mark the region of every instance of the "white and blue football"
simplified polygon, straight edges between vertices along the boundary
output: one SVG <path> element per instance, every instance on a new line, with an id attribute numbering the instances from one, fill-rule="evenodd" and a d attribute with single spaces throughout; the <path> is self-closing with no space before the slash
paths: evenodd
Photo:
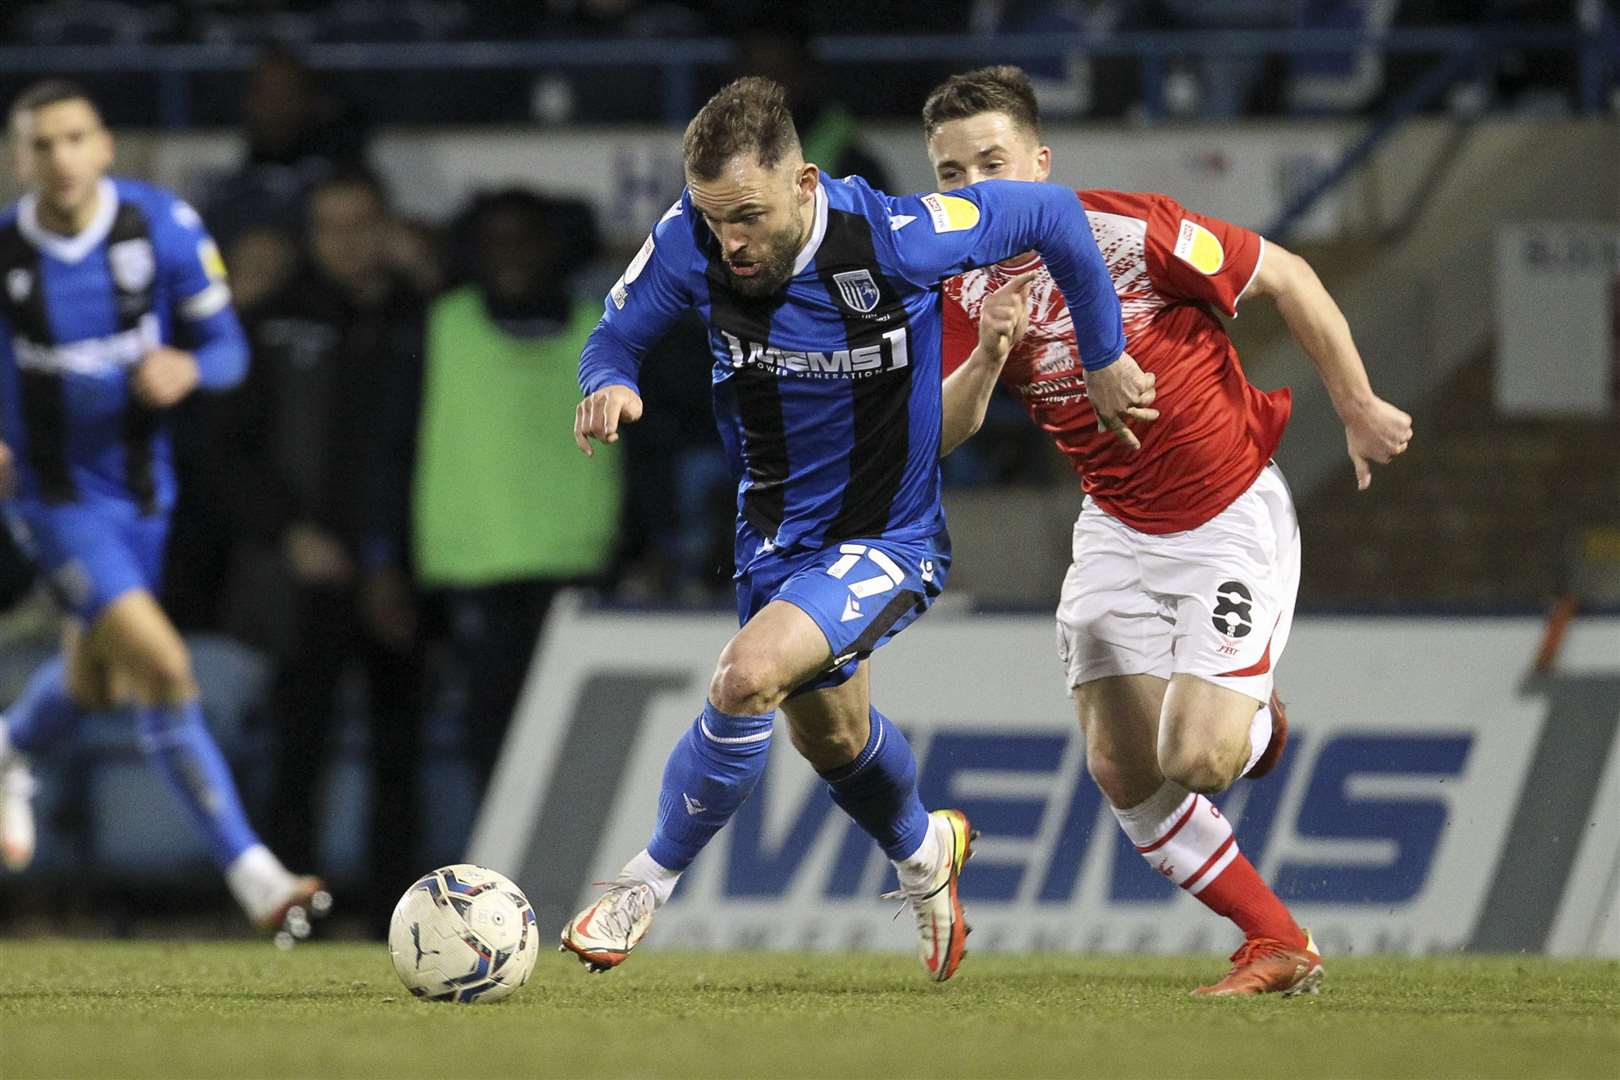
<path id="1" fill-rule="evenodd" d="M 424 875 L 404 893 L 393 912 L 389 932 L 389 950 L 397 975 L 414 996 L 457 1003 L 492 1002 L 507 998 L 528 980 L 539 954 L 539 936 L 533 909 L 518 886 L 499 872 L 469 864 L 454 864 Z"/>

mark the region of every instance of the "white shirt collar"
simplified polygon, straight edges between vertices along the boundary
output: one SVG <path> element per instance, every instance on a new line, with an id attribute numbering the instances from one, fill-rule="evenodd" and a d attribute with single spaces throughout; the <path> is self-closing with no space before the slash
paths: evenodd
<path id="1" fill-rule="evenodd" d="M 813 228 L 809 239 L 795 260 L 793 267 L 793 275 L 795 276 L 805 271 L 813 261 L 825 236 L 828 217 L 828 199 L 824 184 L 819 179 L 815 195 L 816 202 Z"/>
<path id="2" fill-rule="evenodd" d="M 38 222 L 38 194 L 31 192 L 23 196 L 18 205 L 18 228 L 25 239 L 37 249 L 64 263 L 78 263 L 103 242 L 111 230 L 119 208 L 118 192 L 112 179 L 103 177 L 98 186 L 98 205 L 95 215 L 85 229 L 73 236 L 63 236 L 48 230 Z"/>

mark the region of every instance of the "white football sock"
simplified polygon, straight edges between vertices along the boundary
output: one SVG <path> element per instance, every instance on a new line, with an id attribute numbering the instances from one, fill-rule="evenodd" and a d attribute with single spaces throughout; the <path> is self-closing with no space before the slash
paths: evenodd
<path id="1" fill-rule="evenodd" d="M 1239 854 L 1229 822 L 1208 799 L 1168 780 L 1153 795 L 1133 808 L 1112 810 L 1129 839 L 1154 870 L 1194 895 L 1215 879 Z"/>
<path id="2" fill-rule="evenodd" d="M 934 820 L 930 817 L 929 826 L 920 845 L 910 856 L 900 860 L 893 860 L 901 886 L 907 892 L 913 894 L 927 893 L 933 886 L 944 851 Z"/>
<path id="3" fill-rule="evenodd" d="M 250 919 L 258 921 L 270 916 L 286 899 L 294 887 L 295 878 L 263 843 L 250 846 L 234 859 L 225 870 L 224 874 L 229 890 Z"/>
<path id="4" fill-rule="evenodd" d="M 646 849 L 642 849 L 625 864 L 617 876 L 621 880 L 627 879 L 647 883 L 652 889 L 657 907 L 661 907 L 670 897 L 683 871 L 670 869 L 657 862 Z"/>
<path id="5" fill-rule="evenodd" d="M 1245 775 L 1252 768 L 1269 745 L 1272 734 L 1273 720 L 1270 705 L 1261 705 L 1251 722 L 1249 737 L 1251 752 L 1241 775 Z"/>

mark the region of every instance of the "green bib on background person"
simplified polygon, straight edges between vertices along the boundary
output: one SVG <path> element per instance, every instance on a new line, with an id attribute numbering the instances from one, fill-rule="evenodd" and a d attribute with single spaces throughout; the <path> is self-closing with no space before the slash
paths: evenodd
<path id="1" fill-rule="evenodd" d="M 594 459 L 580 453 L 571 435 L 575 408 L 580 398 L 576 371 L 580 351 L 600 315 L 599 304 L 578 304 L 568 325 L 560 334 L 534 338 L 512 337 L 491 320 L 476 289 L 470 286 L 446 294 L 432 305 L 427 326 L 424 383 L 414 493 L 414 552 L 419 580 L 428 587 L 471 587 L 519 579 L 589 577 L 605 571 L 614 556 L 620 526 L 623 479 L 618 445 L 597 446 Z"/>

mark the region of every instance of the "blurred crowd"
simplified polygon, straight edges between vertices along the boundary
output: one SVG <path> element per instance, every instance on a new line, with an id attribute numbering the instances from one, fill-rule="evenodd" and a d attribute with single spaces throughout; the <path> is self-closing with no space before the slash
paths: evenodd
<path id="1" fill-rule="evenodd" d="M 1047 118 L 1160 116 L 1207 119 L 1286 113 L 1356 113 L 1379 107 L 1419 80 L 1435 61 L 1433 55 L 1350 52 L 1143 55 L 1108 46 L 1109 38 L 1130 32 L 1300 29 L 1380 31 L 1408 27 L 1509 24 L 1570 25 L 1616 36 L 1612 0 L 929 0 L 867 0 L 859 4 L 789 4 L 766 0 L 400 0 L 36 0 L 0 5 L 0 43 L 40 46 L 189 44 L 254 48 L 266 44 L 391 46 L 432 43 L 623 42 L 623 60 L 505 66 L 478 61 L 476 81 L 455 65 L 413 62 L 391 70 L 386 52 L 340 79 L 375 121 L 390 123 L 661 123 L 668 89 L 655 46 L 687 39 L 736 39 L 764 26 L 802 38 L 856 35 L 1026 35 L 1074 45 L 1046 58 L 1025 57 Z M 972 56 L 875 63 L 864 57 L 825 61 L 822 74 L 871 117 L 909 117 L 929 88 Z M 1508 54 L 1492 78 L 1500 100 L 1547 108 L 1570 99 L 1575 67 L 1568 54 L 1525 50 Z M 93 87 L 119 85 L 109 112 L 116 123 L 172 123 L 177 92 L 161 73 L 137 67 L 90 77 Z M 204 126 L 229 122 L 229 73 L 203 69 L 189 76 L 184 93 L 187 123 Z M 717 86 L 729 62 L 693 62 L 697 82 Z"/>

